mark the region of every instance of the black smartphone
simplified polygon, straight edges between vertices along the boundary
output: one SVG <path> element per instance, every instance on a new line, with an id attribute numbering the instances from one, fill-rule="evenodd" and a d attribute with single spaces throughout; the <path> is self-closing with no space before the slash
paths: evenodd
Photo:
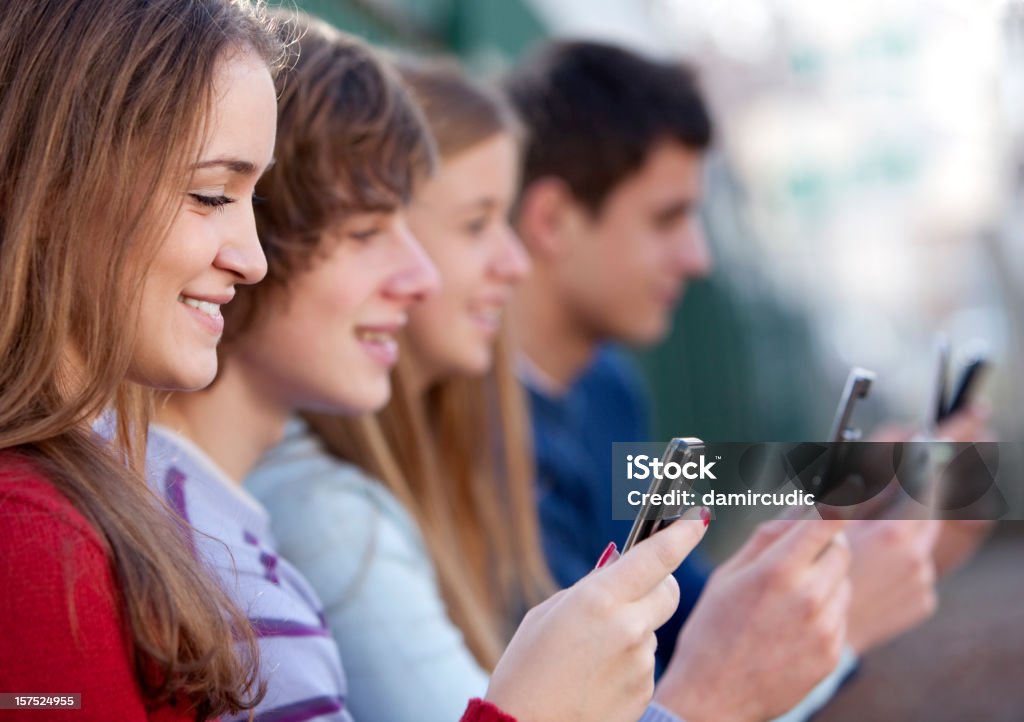
<path id="1" fill-rule="evenodd" d="M 655 505 L 648 496 L 637 515 L 629 535 L 622 550 L 623 554 L 636 544 L 642 541 L 679 518 L 685 510 L 681 505 Z M 698 457 L 704 451 L 705 445 L 701 439 L 694 437 L 676 437 L 669 442 L 662 456 L 661 461 L 663 465 L 673 462 L 682 466 Z M 674 490 L 689 491 L 693 485 L 682 475 L 675 479 L 670 479 L 664 474 L 661 479 L 653 478 L 647 492 L 650 495 L 664 495 Z"/>
<path id="2" fill-rule="evenodd" d="M 936 348 L 936 371 L 935 386 L 932 398 L 928 400 L 928 405 L 925 417 L 926 427 L 931 424 L 940 422 L 945 416 L 949 402 L 947 389 L 950 370 L 950 343 L 945 334 L 939 333 L 936 338 L 935 344 Z"/>
<path id="3" fill-rule="evenodd" d="M 954 386 L 948 405 L 939 411 L 935 422 L 940 423 L 949 417 L 965 408 L 970 402 L 981 378 L 990 365 L 990 361 L 985 354 L 980 353 L 973 356 L 964 366 L 957 382 Z"/>

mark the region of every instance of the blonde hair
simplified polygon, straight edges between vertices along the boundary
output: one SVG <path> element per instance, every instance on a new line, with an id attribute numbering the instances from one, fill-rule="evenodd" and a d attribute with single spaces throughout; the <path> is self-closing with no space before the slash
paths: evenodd
<path id="1" fill-rule="evenodd" d="M 35 0 L 0 4 L 0 86 L 5 90 L 0 112 L 0 449 L 29 460 L 96 529 L 113 566 L 139 686 L 150 704 L 158 706 L 178 697 L 193 703 L 200 720 L 253 707 L 258 699 L 255 643 L 244 617 L 191 557 L 179 523 L 169 518 L 141 476 L 148 392 L 126 380 L 132 358 L 141 294 L 148 267 L 168 230 L 189 167 L 198 157 L 218 64 L 229 52 L 252 51 L 274 66 L 281 51 L 254 6 L 243 0 L 105 0 L 101 11 L 78 0 Z M 103 442 L 90 428 L 91 419 L 113 405 L 119 422 L 114 445 Z M 245 656 L 234 649 L 237 637 L 247 641 Z"/>
<path id="2" fill-rule="evenodd" d="M 551 594 L 555 587 L 542 555 L 534 495 L 534 467 L 529 437 L 530 424 L 523 390 L 515 375 L 507 336 L 497 343 L 494 368 L 484 377 L 451 377 L 435 385 L 421 398 L 410 389 L 408 361 L 401 361 L 394 374 L 392 400 L 378 415 L 355 418 L 306 414 L 306 420 L 331 453 L 356 464 L 381 481 L 414 516 L 422 531 L 437 572 L 449 616 L 460 629 L 475 658 L 485 669 L 493 669 L 525 610 Z"/>
<path id="3" fill-rule="evenodd" d="M 496 345 L 493 368 L 481 377 L 453 376 L 436 383 L 421 396 L 413 391 L 411 362 L 404 355 L 394 372 L 392 400 L 377 416 L 359 418 L 307 415 L 307 420 L 331 452 L 358 465 L 380 480 L 410 511 L 419 524 L 437 571 L 449 616 L 462 631 L 468 646 L 482 667 L 493 669 L 524 611 L 555 589 L 541 551 L 534 491 L 535 480 L 528 413 L 523 390 L 515 376 L 508 330 L 504 330 Z M 398 66 L 433 130 L 442 160 L 500 133 L 518 134 L 518 124 L 505 103 L 492 92 L 473 82 L 453 63 L 433 61 L 421 64 L 401 59 Z"/>

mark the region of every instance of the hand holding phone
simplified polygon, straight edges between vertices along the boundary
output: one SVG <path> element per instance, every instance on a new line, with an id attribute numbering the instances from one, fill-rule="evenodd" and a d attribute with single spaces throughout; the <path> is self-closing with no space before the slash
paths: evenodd
<path id="1" fill-rule="evenodd" d="M 639 719 L 650 702 L 656 640 L 655 631 L 671 617 L 678 605 L 678 586 L 667 582 L 674 571 L 703 538 L 706 528 L 699 515 L 699 509 L 692 509 L 683 519 L 623 557 L 586 576 L 567 589 L 559 591 L 527 613 L 491 675 L 485 698 L 517 719 L 538 722 L 564 722 L 568 720 L 602 720 L 627 722 Z"/>

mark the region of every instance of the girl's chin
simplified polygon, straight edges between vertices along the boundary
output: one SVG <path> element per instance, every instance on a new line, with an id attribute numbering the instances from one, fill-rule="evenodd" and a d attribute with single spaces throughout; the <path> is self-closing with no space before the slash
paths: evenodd
<path id="1" fill-rule="evenodd" d="M 212 384 L 217 375 L 217 366 L 215 362 L 211 368 L 192 370 L 180 377 L 175 388 L 169 389 L 187 392 L 203 390 Z"/>
<path id="2" fill-rule="evenodd" d="M 486 375 L 492 368 L 493 364 L 493 353 L 490 346 L 476 350 L 474 354 L 467 354 L 456 367 L 455 373 L 459 375 L 474 377 Z"/>
<path id="3" fill-rule="evenodd" d="M 159 368 L 134 367 L 130 369 L 126 378 L 130 381 L 149 388 L 162 391 L 185 392 L 198 391 L 207 387 L 215 380 L 218 370 L 216 354 L 208 362 L 200 364 L 192 364 L 187 366 L 169 365 Z"/>
<path id="4" fill-rule="evenodd" d="M 343 390 L 337 397 L 328 409 L 324 409 L 323 413 L 348 416 L 356 416 L 375 413 L 384 408 L 390 400 L 392 391 L 389 374 L 382 378 L 362 379 L 359 386 L 355 388 L 354 379 L 350 380 L 354 388 Z"/>

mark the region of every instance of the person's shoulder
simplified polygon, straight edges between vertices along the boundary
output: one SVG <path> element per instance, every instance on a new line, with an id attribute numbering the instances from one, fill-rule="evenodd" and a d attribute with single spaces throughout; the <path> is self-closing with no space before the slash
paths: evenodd
<path id="1" fill-rule="evenodd" d="M 293 504 L 303 507 L 312 519 L 334 526 L 341 524 L 340 519 L 344 519 L 357 529 L 361 522 L 375 516 L 404 523 L 407 515 L 405 508 L 384 484 L 361 467 L 325 453 L 318 465 L 307 474 L 283 479 L 283 483 L 275 487 L 277 494 L 272 498 L 274 505 Z M 287 484 L 291 484 L 291 494 L 285 491 Z"/>
<path id="2" fill-rule="evenodd" d="M 335 457 L 311 437 L 289 435 L 281 446 L 264 456 L 257 468 L 245 479 L 245 486 L 268 510 L 273 520 L 274 533 L 283 550 L 289 550 L 297 556 L 322 553 L 328 549 L 346 549 L 349 556 L 358 557 L 360 548 L 394 544 L 404 548 L 421 546 L 418 527 L 408 510 L 383 483 L 357 465 Z"/>
<path id="3" fill-rule="evenodd" d="M 614 345 L 606 345 L 599 350 L 594 361 L 588 369 L 578 380 L 572 391 L 574 399 L 587 412 L 583 415 L 589 419 L 600 418 L 600 424 L 592 426 L 591 433 L 603 440 L 607 437 L 615 441 L 637 441 L 646 439 L 649 431 L 650 400 L 649 391 L 636 363 L 627 351 Z"/>
<path id="4" fill-rule="evenodd" d="M 42 463 L 0 452 L 0 574 L 4 582 L 4 593 L 0 595 L 0 658 L 18 660 L 18 664 L 5 670 L 5 680 L 15 689 L 51 690 L 64 685 L 92 701 L 93 718 L 144 720 L 180 720 L 185 718 L 162 708 L 148 716 L 133 673 L 120 599 L 109 554 L 100 534 L 55 485 Z"/>
<path id="5" fill-rule="evenodd" d="M 607 344 L 600 347 L 596 353 L 593 361 L 579 378 L 576 384 L 605 383 L 616 383 L 630 386 L 639 384 L 641 376 L 637 364 L 626 350 L 614 344 Z"/>
<path id="6" fill-rule="evenodd" d="M 317 507 L 317 502 L 329 501 L 333 505 L 349 503 L 361 507 L 369 505 L 385 511 L 392 511 L 401 506 L 391 493 L 373 476 L 357 465 L 339 458 L 328 451 L 312 431 L 300 421 L 292 420 L 282 442 L 266 453 L 244 482 L 245 488 L 269 507 L 300 503 L 304 506 Z"/>
<path id="7" fill-rule="evenodd" d="M 100 543 L 96 531 L 65 495 L 60 492 L 38 462 L 10 452 L 0 453 L 0 536 L 7 537 L 1 546 L 8 554 L 18 547 L 44 545 L 48 547 L 57 541 L 79 540 L 98 547 Z"/>
<path id="8" fill-rule="evenodd" d="M 626 350 L 609 343 L 599 349 L 592 363 L 578 379 L 573 389 L 574 393 L 583 394 L 592 400 L 597 399 L 613 400 L 617 398 L 631 402 L 645 402 L 647 394 L 645 383 L 636 362 Z"/>
<path id="9" fill-rule="evenodd" d="M 352 610 L 355 598 L 370 599 L 383 588 L 390 594 L 402 594 L 394 582 L 394 575 L 401 570 L 415 569 L 429 575 L 432 567 L 420 529 L 412 514 L 384 484 L 358 466 L 335 457 L 318 445 L 309 444 L 268 455 L 245 483 L 247 489 L 267 508 L 280 552 L 306 577 L 329 610 Z"/>
<path id="10" fill-rule="evenodd" d="M 0 458 L 0 573 L 4 578 L 8 594 L 0 607 L 15 617 L 55 619 L 66 613 L 65 606 L 70 595 L 90 599 L 108 611 L 114 609 L 115 592 L 109 556 L 98 532 L 85 517 L 54 484 L 39 463 L 8 455 Z"/>

